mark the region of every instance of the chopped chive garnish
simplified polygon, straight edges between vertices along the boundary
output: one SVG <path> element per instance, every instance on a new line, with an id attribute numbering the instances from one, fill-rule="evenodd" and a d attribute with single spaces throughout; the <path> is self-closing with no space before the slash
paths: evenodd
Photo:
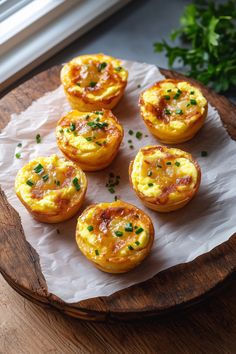
<path id="1" fill-rule="evenodd" d="M 180 162 L 176 161 L 175 164 L 178 168 L 180 166 Z"/>
<path id="2" fill-rule="evenodd" d="M 108 123 L 107 122 L 103 122 L 101 123 L 97 121 L 90 121 L 86 124 L 89 126 L 94 130 L 95 129 L 102 129 L 108 126 Z"/>
<path id="3" fill-rule="evenodd" d="M 61 129 L 58 131 L 62 134 L 64 132 L 63 129 Z"/>
<path id="4" fill-rule="evenodd" d="M 142 136 L 142 132 L 138 132 L 140 131 L 136 132 L 136 138 L 139 140 L 141 140 Z"/>
<path id="5" fill-rule="evenodd" d="M 18 143 L 17 146 L 18 147 L 22 147 L 22 143 Z"/>
<path id="6" fill-rule="evenodd" d="M 85 119 L 88 120 L 90 116 L 88 114 L 87 116 L 86 114 Z"/>
<path id="7" fill-rule="evenodd" d="M 194 94 L 195 92 L 196 91 L 191 91 L 190 94 Z"/>
<path id="8" fill-rule="evenodd" d="M 70 130 L 69 127 L 68 129 L 67 127 L 66 132 L 68 132 L 69 134 Z"/>
<path id="9" fill-rule="evenodd" d="M 165 114 L 170 115 L 171 113 L 169 109 L 165 109 L 164 112 Z"/>
<path id="10" fill-rule="evenodd" d="M 206 151 L 201 151 L 201 155 L 202 157 L 206 157 L 208 154 L 208 152 Z"/>
<path id="11" fill-rule="evenodd" d="M 27 185 L 32 186 L 35 184 L 30 180 L 27 180 L 26 183 Z"/>
<path id="12" fill-rule="evenodd" d="M 180 93 L 176 93 L 174 96 L 174 99 L 178 99 L 180 97 Z"/>
<path id="13" fill-rule="evenodd" d="M 99 253 L 99 252 L 96 248 L 95 253 L 98 257 Z"/>
<path id="14" fill-rule="evenodd" d="M 128 140 L 128 143 L 132 143 L 132 140 Z"/>
<path id="15" fill-rule="evenodd" d="M 197 105 L 197 101 L 194 99 L 190 99 L 190 104 L 193 105 Z"/>
<path id="16" fill-rule="evenodd" d="M 115 235 L 118 237 L 119 237 L 123 236 L 123 232 L 121 231 L 115 231 Z"/>
<path id="17" fill-rule="evenodd" d="M 133 227 L 132 223 L 127 223 L 125 226 L 125 231 L 128 232 L 132 232 L 133 231 Z"/>
<path id="18" fill-rule="evenodd" d="M 92 141 L 92 137 L 86 137 L 85 139 L 88 141 Z"/>
<path id="19" fill-rule="evenodd" d="M 139 228 L 135 231 L 135 234 L 139 234 L 143 231 L 145 230 L 141 227 Z"/>
<path id="20" fill-rule="evenodd" d="M 177 92 L 179 95 L 183 92 L 179 89 L 178 88 Z"/>
<path id="21" fill-rule="evenodd" d="M 133 130 L 129 130 L 128 133 L 129 135 L 133 135 Z"/>
<path id="22" fill-rule="evenodd" d="M 70 129 L 71 131 L 75 131 L 76 127 L 75 123 L 72 122 L 70 125 Z"/>
<path id="23" fill-rule="evenodd" d="M 165 165 L 169 165 L 173 164 L 169 161 L 165 163 L 167 164 Z"/>
<path id="24" fill-rule="evenodd" d="M 137 239 L 137 241 L 135 241 L 135 243 L 138 247 L 140 244 L 140 243 Z"/>
<path id="25" fill-rule="evenodd" d="M 97 141 L 98 142 L 94 142 L 99 146 L 102 146 L 102 143 L 101 143 Z"/>
<path id="26" fill-rule="evenodd" d="M 55 180 L 54 183 L 58 186 L 60 186 L 60 181 L 59 180 Z"/>
<path id="27" fill-rule="evenodd" d="M 183 113 L 182 109 L 176 109 L 176 114 L 182 115 Z"/>
<path id="28" fill-rule="evenodd" d="M 92 225 L 89 225 L 87 228 L 87 230 L 90 232 L 94 230 L 92 229 L 94 229 Z"/>
<path id="29" fill-rule="evenodd" d="M 73 184 L 77 191 L 79 191 L 81 188 L 80 183 L 79 185 L 78 179 L 76 176 L 72 181 Z"/>
<path id="30" fill-rule="evenodd" d="M 115 193 L 115 191 L 113 187 L 109 187 L 111 188 L 108 188 L 108 190 L 111 194 Z"/>
<path id="31" fill-rule="evenodd" d="M 77 136 L 78 134 L 75 130 L 73 133 L 74 136 Z"/>
<path id="32" fill-rule="evenodd" d="M 80 87 L 82 85 L 79 83 L 79 82 L 75 84 Z"/>
<path id="33" fill-rule="evenodd" d="M 138 227 L 139 226 L 134 226 L 134 229 L 137 229 Z"/>
<path id="34" fill-rule="evenodd" d="M 139 84 L 138 83 L 137 88 L 141 88 L 141 85 Z"/>
<path id="35" fill-rule="evenodd" d="M 148 186 L 151 187 L 155 184 L 152 183 L 148 183 Z"/>
<path id="36" fill-rule="evenodd" d="M 17 159 L 20 159 L 21 155 L 20 153 L 16 153 L 15 156 Z"/>
<path id="37" fill-rule="evenodd" d="M 37 144 L 41 143 L 41 138 L 40 134 L 37 134 L 36 136 L 36 140 Z"/>
<path id="38" fill-rule="evenodd" d="M 169 89 L 168 88 L 167 92 L 171 92 L 173 90 Z"/>
<path id="39" fill-rule="evenodd" d="M 188 107 L 192 104 L 190 103 L 189 103 L 185 106 Z"/>
<path id="40" fill-rule="evenodd" d="M 93 82 L 93 81 L 89 83 L 89 87 L 93 87 L 92 88 L 96 86 L 97 82 Z"/>
<path id="41" fill-rule="evenodd" d="M 128 249 L 130 250 L 134 250 L 134 248 L 130 245 L 128 245 Z"/>
<path id="42" fill-rule="evenodd" d="M 43 181 L 45 182 L 49 179 L 49 175 L 47 174 L 43 176 L 42 177 Z"/>
<path id="43" fill-rule="evenodd" d="M 119 72 L 123 69 L 121 68 L 123 67 L 119 66 L 115 68 L 115 71 Z"/>
<path id="44" fill-rule="evenodd" d="M 104 69 L 106 68 L 107 64 L 106 62 L 103 62 L 99 64 L 98 67 L 98 72 L 100 72 Z"/>
<path id="45" fill-rule="evenodd" d="M 43 166 L 39 163 L 34 169 L 34 172 L 38 174 L 39 174 L 43 172 L 44 172 L 44 170 Z"/>
<path id="46" fill-rule="evenodd" d="M 152 171 L 148 171 L 147 175 L 150 177 L 151 175 L 152 177 Z"/>
<path id="47" fill-rule="evenodd" d="M 164 100 L 170 100 L 170 96 L 168 95 L 166 95 L 162 96 L 166 99 Z"/>

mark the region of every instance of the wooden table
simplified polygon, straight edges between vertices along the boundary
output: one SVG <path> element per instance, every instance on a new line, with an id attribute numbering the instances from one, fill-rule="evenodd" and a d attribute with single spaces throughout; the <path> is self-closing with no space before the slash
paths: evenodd
<path id="1" fill-rule="evenodd" d="M 5 354 L 78 353 L 133 353 L 190 354 L 221 354 L 236 353 L 236 282 L 232 281 L 224 288 L 204 302 L 182 312 L 160 318 L 124 323 L 113 323 L 112 324 L 85 322 L 64 316 L 56 311 L 41 308 L 20 296 L 1 278 L 0 283 L 0 294 L 1 298 L 0 307 L 1 330 L 0 337 L 0 353 Z"/>

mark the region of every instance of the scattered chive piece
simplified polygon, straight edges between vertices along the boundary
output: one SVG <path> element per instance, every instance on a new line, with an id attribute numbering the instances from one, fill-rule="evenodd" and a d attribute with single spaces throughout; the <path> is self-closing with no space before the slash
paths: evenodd
<path id="1" fill-rule="evenodd" d="M 36 140 L 37 144 L 41 143 L 41 138 L 40 134 L 37 134 L 36 136 Z"/>
<path id="2" fill-rule="evenodd" d="M 115 191 L 113 187 L 109 187 L 111 188 L 108 188 L 108 191 L 113 194 L 114 192 L 115 194 Z"/>
<path id="3" fill-rule="evenodd" d="M 95 253 L 98 257 L 99 253 L 99 252 L 96 248 Z"/>
<path id="4" fill-rule="evenodd" d="M 151 187 L 153 186 L 153 183 L 148 183 L 148 186 Z"/>
<path id="5" fill-rule="evenodd" d="M 88 114 L 87 116 L 86 114 L 85 119 L 88 120 L 90 116 Z"/>
<path id="6" fill-rule="evenodd" d="M 194 94 L 195 92 L 196 91 L 191 91 L 190 94 Z"/>
<path id="7" fill-rule="evenodd" d="M 44 170 L 43 166 L 39 163 L 34 169 L 34 172 L 38 174 L 39 174 L 43 172 L 44 172 Z"/>
<path id="8" fill-rule="evenodd" d="M 128 143 L 132 143 L 132 140 L 128 140 Z"/>
<path id="9" fill-rule="evenodd" d="M 118 197 L 116 195 L 114 198 L 114 201 L 117 201 Z"/>
<path id="10" fill-rule="evenodd" d="M 136 138 L 139 140 L 141 140 L 142 136 L 142 132 L 138 132 L 140 131 L 136 132 Z"/>
<path id="11" fill-rule="evenodd" d="M 162 166 L 158 164 L 157 165 L 158 168 L 162 168 Z"/>
<path id="12" fill-rule="evenodd" d="M 121 68 L 123 67 L 119 66 L 115 68 L 115 71 L 119 72 L 123 69 Z"/>
<path id="13" fill-rule="evenodd" d="M 201 151 L 201 156 L 204 157 L 208 156 L 208 152 L 206 151 Z"/>
<path id="14" fill-rule="evenodd" d="M 169 165 L 173 164 L 169 161 L 165 163 L 167 164 L 165 165 Z"/>
<path id="15" fill-rule="evenodd" d="M 141 227 L 139 228 L 134 232 L 137 234 L 139 234 L 143 231 L 145 230 Z"/>
<path id="16" fill-rule="evenodd" d="M 180 165 L 181 164 L 177 161 L 176 160 L 175 164 L 178 168 Z"/>
<path id="17" fill-rule="evenodd" d="M 108 123 L 107 122 L 103 122 L 101 123 L 97 121 L 90 121 L 86 124 L 89 126 L 94 130 L 95 129 L 102 129 L 108 126 Z"/>
<path id="18" fill-rule="evenodd" d="M 129 135 L 133 135 L 133 130 L 129 130 L 128 133 Z"/>
<path id="19" fill-rule="evenodd" d="M 128 245 L 128 249 L 130 250 L 134 250 L 134 248 L 130 245 Z"/>
<path id="20" fill-rule="evenodd" d="M 169 89 L 168 88 L 167 92 L 171 92 L 173 90 Z"/>
<path id="21" fill-rule="evenodd" d="M 174 96 L 174 99 L 178 99 L 180 97 L 180 93 L 176 93 Z"/>
<path id="22" fill-rule="evenodd" d="M 70 129 L 68 128 L 67 127 L 66 132 L 70 132 Z"/>
<path id="23" fill-rule="evenodd" d="M 104 113 L 101 111 L 95 111 L 95 114 L 99 115 L 103 115 Z"/>
<path id="24" fill-rule="evenodd" d="M 77 136 L 78 134 L 75 130 L 73 133 L 74 136 Z"/>
<path id="25" fill-rule="evenodd" d="M 96 86 L 97 82 L 93 82 L 93 81 L 89 83 L 89 87 L 93 87 L 92 88 Z"/>
<path id="26" fill-rule="evenodd" d="M 197 101 L 194 99 L 190 99 L 190 104 L 193 105 L 197 105 Z"/>
<path id="27" fill-rule="evenodd" d="M 58 131 L 62 134 L 64 132 L 63 129 L 61 129 Z"/>
<path id="28" fill-rule="evenodd" d="M 98 142 L 94 142 L 99 146 L 102 146 L 102 143 L 101 143 L 97 141 Z"/>
<path id="29" fill-rule="evenodd" d="M 17 159 L 20 159 L 21 155 L 20 153 L 16 153 L 15 156 Z"/>
<path id="30" fill-rule="evenodd" d="M 171 113 L 169 109 L 165 109 L 164 112 L 165 114 L 170 115 Z"/>
<path id="31" fill-rule="evenodd" d="M 133 228 L 132 223 L 127 223 L 125 226 L 125 231 L 128 232 L 132 232 L 133 230 Z"/>
<path id="32" fill-rule="evenodd" d="M 135 241 L 135 243 L 138 247 L 140 244 L 140 243 L 137 239 L 137 241 Z"/>
<path id="33" fill-rule="evenodd" d="M 137 84 L 137 88 L 141 88 L 141 87 L 140 83 L 138 86 Z"/>
<path id="34" fill-rule="evenodd" d="M 183 113 L 182 109 L 176 109 L 176 114 L 182 115 Z"/>
<path id="35" fill-rule="evenodd" d="M 43 176 L 42 177 L 43 181 L 45 182 L 49 179 L 49 175 L 47 174 Z"/>
<path id="36" fill-rule="evenodd" d="M 123 236 L 123 232 L 121 231 L 115 231 L 115 235 L 118 237 L 119 237 Z"/>
<path id="37" fill-rule="evenodd" d="M 137 229 L 138 227 L 139 226 L 134 226 L 134 229 Z"/>
<path id="38" fill-rule="evenodd" d="M 103 63 L 99 63 L 98 68 L 98 72 L 102 72 L 101 71 L 106 68 L 107 64 L 106 62 L 101 62 Z"/>
<path id="39" fill-rule="evenodd" d="M 75 84 L 80 87 L 82 85 L 79 83 L 79 82 Z"/>
<path id="40" fill-rule="evenodd" d="M 71 131 L 75 131 L 76 127 L 76 126 L 74 122 L 73 121 L 70 125 L 70 129 Z"/>
<path id="41" fill-rule="evenodd" d="M 17 146 L 18 147 L 22 147 L 22 143 L 18 143 Z"/>
<path id="42" fill-rule="evenodd" d="M 59 180 L 55 180 L 54 183 L 58 186 L 60 186 L 60 181 Z"/>
<path id="43" fill-rule="evenodd" d="M 132 149 L 135 147 L 132 145 L 129 146 L 131 150 Z"/>
<path id="44" fill-rule="evenodd" d="M 179 89 L 178 88 L 177 92 L 179 95 L 183 92 Z"/>
<path id="45" fill-rule="evenodd" d="M 170 96 L 168 95 L 166 95 L 162 96 L 166 99 L 164 100 L 170 100 Z"/>
<path id="46" fill-rule="evenodd" d="M 27 180 L 26 183 L 27 185 L 32 186 L 35 184 L 30 180 Z"/>
<path id="47" fill-rule="evenodd" d="M 88 141 L 92 141 L 92 137 L 86 137 L 85 139 Z"/>
<path id="48" fill-rule="evenodd" d="M 76 176 L 72 181 L 73 184 L 77 191 L 79 191 L 81 188 L 80 184 L 78 183 L 78 179 Z"/>
<path id="49" fill-rule="evenodd" d="M 148 171 L 147 175 L 150 177 L 151 175 L 152 177 L 152 171 Z"/>
<path id="50" fill-rule="evenodd" d="M 87 228 L 87 230 L 90 232 L 94 230 L 92 229 L 94 229 L 92 225 L 89 225 Z"/>
<path id="51" fill-rule="evenodd" d="M 190 103 L 189 103 L 185 106 L 188 107 L 192 104 Z"/>

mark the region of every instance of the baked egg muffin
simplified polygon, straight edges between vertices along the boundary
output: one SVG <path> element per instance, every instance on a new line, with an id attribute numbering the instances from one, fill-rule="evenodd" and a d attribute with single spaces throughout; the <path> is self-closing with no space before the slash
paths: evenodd
<path id="1" fill-rule="evenodd" d="M 169 212 L 181 208 L 191 200 L 197 192 L 199 188 L 201 177 L 201 171 L 198 164 L 189 153 L 175 148 L 170 148 L 159 145 L 154 146 L 147 146 L 140 149 L 135 158 L 130 164 L 129 171 L 130 182 L 135 192 L 141 201 L 149 208 L 159 212 Z"/>
<path id="2" fill-rule="evenodd" d="M 145 123 L 152 134 L 164 143 L 171 144 L 181 143 L 190 140 L 198 131 L 202 126 L 207 115 L 208 107 L 207 101 L 200 90 L 200 89 L 187 82 L 180 80 L 167 79 L 156 83 L 151 87 L 141 93 L 139 102 L 141 114 Z"/>
<path id="3" fill-rule="evenodd" d="M 76 231 L 76 238 L 77 244 L 82 253 L 98 268 L 104 272 L 113 273 L 122 273 L 127 272 L 142 262 L 149 253 L 153 243 L 154 235 L 154 230 L 152 222 L 148 215 L 133 205 L 119 200 L 115 202 L 95 204 L 90 206 L 79 216 Z"/>
<path id="4" fill-rule="evenodd" d="M 106 110 L 91 112 L 82 112 L 75 110 L 70 112 L 59 120 L 56 129 L 56 136 L 58 146 L 65 156 L 70 159 L 79 164 L 82 169 L 86 171 L 95 171 L 103 169 L 111 163 L 115 157 L 119 149 L 119 147 L 123 138 L 123 128 L 110 110 Z"/>
<path id="5" fill-rule="evenodd" d="M 127 82 L 128 76 L 128 72 L 122 65 L 121 61 L 113 57 L 102 54 L 95 54 L 91 55 L 85 55 L 79 56 L 71 60 L 69 63 L 65 64 L 61 71 L 61 81 L 63 85 L 66 96 L 72 108 L 81 111 L 89 111 L 105 109 L 111 109 L 116 105 L 123 95 Z"/>
<path id="6" fill-rule="evenodd" d="M 33 217 L 39 221 L 49 223 L 57 223 L 71 218 L 80 208 L 84 199 L 87 187 L 87 180 L 83 171 L 74 163 L 63 158 L 60 158 L 56 155 L 52 155 L 48 157 L 39 157 L 31 161 L 18 171 L 15 181 L 15 190 L 16 194 L 22 203 L 33 216 Z"/>

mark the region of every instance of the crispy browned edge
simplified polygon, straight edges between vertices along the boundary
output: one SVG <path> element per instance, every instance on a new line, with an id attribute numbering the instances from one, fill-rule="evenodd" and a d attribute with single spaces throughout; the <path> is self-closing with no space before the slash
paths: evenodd
<path id="1" fill-rule="evenodd" d="M 236 270 L 236 233 L 227 241 L 218 246 L 209 252 L 198 257 L 191 262 L 177 265 L 159 273 L 151 279 L 140 284 L 128 288 L 106 297 L 93 298 L 71 304 L 65 302 L 53 294 L 48 292 L 46 282 L 41 270 L 39 256 L 25 238 L 19 215 L 7 201 L 3 192 L 0 190 L 0 222 L 1 226 L 0 235 L 0 271 L 9 284 L 20 294 L 31 301 L 42 306 L 57 308 L 63 313 L 80 319 L 101 321 L 108 320 L 127 320 L 162 314 L 175 310 L 184 308 L 205 298 L 229 279 L 235 278 Z M 0 102 L 1 118 L 1 128 L 6 125 L 12 112 L 19 113 L 30 105 L 32 101 L 42 96 L 45 92 L 55 89 L 59 84 L 59 72 L 62 66 L 57 66 L 39 74 L 13 90 L 2 98 Z M 224 126 L 231 137 L 236 141 L 236 107 L 224 97 L 219 95 L 190 79 L 186 78 L 182 75 L 172 71 L 161 69 L 162 74 L 169 78 L 182 78 L 199 86 L 212 104 L 218 109 Z"/>

